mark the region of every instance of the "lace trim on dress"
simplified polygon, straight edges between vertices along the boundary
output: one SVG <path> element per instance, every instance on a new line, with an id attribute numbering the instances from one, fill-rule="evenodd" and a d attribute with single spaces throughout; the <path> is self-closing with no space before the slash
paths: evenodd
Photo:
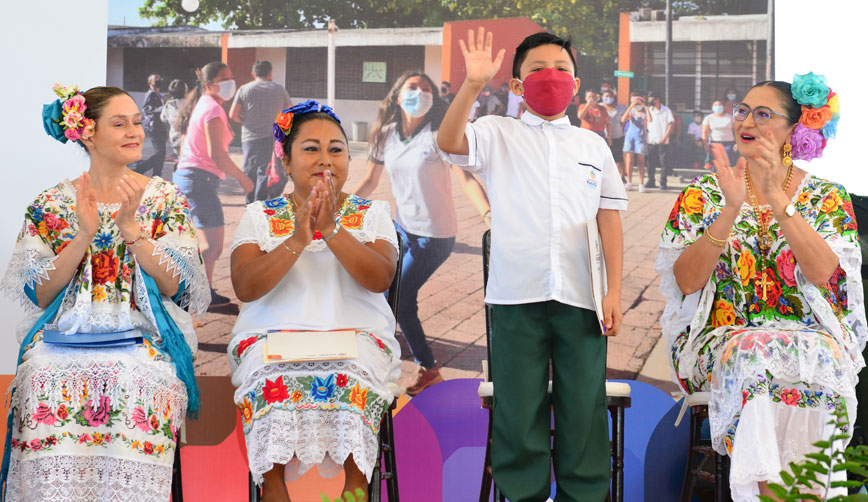
<path id="1" fill-rule="evenodd" d="M 202 265 L 196 242 L 186 242 L 182 240 L 166 236 L 156 241 L 153 255 L 159 257 L 159 265 L 166 264 L 166 270 L 172 273 L 174 278 L 180 275 L 180 280 L 184 281 L 186 288 L 180 299 L 179 306 L 183 309 L 188 309 L 191 314 L 205 314 L 211 299 L 210 289 L 204 267 Z"/>
<path id="2" fill-rule="evenodd" d="M 19 248 L 14 251 L 6 272 L 0 284 L 0 290 L 11 299 L 17 299 L 27 312 L 37 310 L 38 306 L 33 303 L 24 292 L 26 286 L 34 289 L 36 285 L 42 285 L 42 280 L 49 280 L 49 272 L 55 270 L 54 262 L 58 256 L 45 257 L 44 253 L 36 249 Z"/>
<path id="3" fill-rule="evenodd" d="M 11 398 L 10 407 L 18 409 L 28 422 L 36 413 L 41 401 L 47 402 L 55 407 L 64 404 L 76 410 L 89 405 L 95 410 L 99 408 L 102 396 L 107 396 L 113 405 L 125 402 L 130 415 L 137 401 L 152 403 L 156 409 L 171 409 L 173 423 L 182 424 L 187 402 L 186 390 L 177 378 L 173 365 L 169 362 L 152 360 L 145 348 L 139 345 L 100 351 L 83 351 L 79 348 L 40 344 L 25 354 L 25 362 L 21 365 L 10 387 L 16 389 Z"/>
<path id="4" fill-rule="evenodd" d="M 135 501 L 144 502 L 164 502 L 170 499 L 172 467 L 156 465 L 131 460 L 101 456 L 51 455 L 21 461 L 14 456 L 11 461 L 6 495 L 8 502 L 39 501 L 68 502 L 85 502 L 98 501 L 121 502 Z"/>
<path id="5" fill-rule="evenodd" d="M 379 449 L 378 437 L 370 428 L 364 425 L 357 414 L 349 411 L 273 409 L 269 414 L 255 420 L 251 432 L 245 435 L 250 471 L 258 485 L 263 483 L 263 473 L 272 469 L 275 463 L 287 464 L 286 477 L 290 481 L 303 474 L 316 464 L 322 477 L 332 477 L 342 470 L 342 465 L 351 453 L 357 466 L 370 482 Z"/>

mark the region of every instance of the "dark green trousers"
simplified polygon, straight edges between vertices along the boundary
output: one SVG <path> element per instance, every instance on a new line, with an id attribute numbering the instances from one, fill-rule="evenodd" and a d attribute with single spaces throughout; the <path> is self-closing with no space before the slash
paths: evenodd
<path id="1" fill-rule="evenodd" d="M 601 335 L 594 312 L 552 301 L 518 305 L 493 305 L 491 347 L 494 390 L 492 464 L 495 483 L 511 502 L 545 502 L 550 494 L 552 464 L 557 484 L 557 502 L 599 502 L 605 499 L 609 488 L 611 464 L 605 386 L 606 356 L 606 339 Z M 552 366 L 552 396 L 548 396 L 549 360 Z M 552 408 L 554 413 L 554 446 L 550 435 Z"/>

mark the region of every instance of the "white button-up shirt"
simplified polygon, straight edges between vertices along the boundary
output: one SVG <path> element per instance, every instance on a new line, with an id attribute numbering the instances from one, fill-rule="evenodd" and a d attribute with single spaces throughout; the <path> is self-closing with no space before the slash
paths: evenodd
<path id="1" fill-rule="evenodd" d="M 492 212 L 490 273 L 485 302 L 492 304 L 520 304 L 554 300 L 574 306 L 594 310 L 590 284 L 588 251 L 584 223 L 595 218 L 599 209 L 627 210 L 626 192 L 606 141 L 593 132 L 572 126 L 566 117 L 549 122 L 528 112 L 518 120 L 506 117 L 487 116 L 465 127 L 469 150 L 468 156 L 448 155 L 452 162 L 480 175 L 486 184 Z"/>

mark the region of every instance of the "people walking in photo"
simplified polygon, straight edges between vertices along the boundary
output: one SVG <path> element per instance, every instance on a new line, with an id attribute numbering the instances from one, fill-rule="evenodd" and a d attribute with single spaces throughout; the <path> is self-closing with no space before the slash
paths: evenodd
<path id="1" fill-rule="evenodd" d="M 292 105 L 289 94 L 285 87 L 273 81 L 272 64 L 265 59 L 254 63 L 252 70 L 254 80 L 240 87 L 230 108 L 229 117 L 234 121 L 242 123 L 242 133 L 243 171 L 255 184 L 255 189 L 246 196 L 247 202 L 270 199 L 282 193 L 286 179 L 283 169 L 277 169 L 278 174 L 282 175 L 279 183 L 269 187 L 267 169 L 273 163 L 274 149 L 272 134 L 272 125 L 276 112 Z"/>

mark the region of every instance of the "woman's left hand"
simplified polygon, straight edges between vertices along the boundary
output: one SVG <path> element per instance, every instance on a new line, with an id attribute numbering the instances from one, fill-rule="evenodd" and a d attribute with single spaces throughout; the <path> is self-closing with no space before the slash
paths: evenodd
<path id="1" fill-rule="evenodd" d="M 606 331 L 605 336 L 613 336 L 617 335 L 622 323 L 622 315 L 620 294 L 614 294 L 609 292 L 604 296 L 602 308 L 604 317 L 604 323 L 606 327 Z"/>
<path id="2" fill-rule="evenodd" d="M 136 217 L 146 185 L 140 182 L 134 176 L 124 175 L 120 180 L 117 188 L 121 201 L 121 205 L 115 216 L 115 222 L 125 240 L 130 241 L 134 240 L 139 234 L 141 230 L 139 223 Z"/>
<path id="3" fill-rule="evenodd" d="M 771 200 L 772 196 L 783 190 L 782 187 L 785 179 L 786 171 L 783 167 L 779 149 L 772 141 L 772 133 L 770 131 L 765 135 L 757 136 L 757 145 L 760 153 L 749 160 L 752 168 L 751 171 L 751 179 L 755 193 L 762 193 L 767 200 Z"/>
<path id="4" fill-rule="evenodd" d="M 318 181 L 316 186 L 317 188 L 318 210 L 315 216 L 316 220 L 315 225 L 315 229 L 320 231 L 323 236 L 327 236 L 334 230 L 335 220 L 335 214 L 338 209 L 338 200 L 341 194 L 336 188 L 330 171 L 326 171 L 324 181 Z"/>

